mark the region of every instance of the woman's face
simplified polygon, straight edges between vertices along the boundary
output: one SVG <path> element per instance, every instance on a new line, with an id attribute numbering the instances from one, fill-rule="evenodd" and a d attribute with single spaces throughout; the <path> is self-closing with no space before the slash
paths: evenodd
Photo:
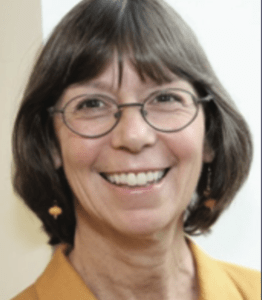
<path id="1" fill-rule="evenodd" d="M 126 234 L 150 234 L 161 230 L 173 222 L 182 226 L 183 213 L 189 203 L 197 185 L 203 162 L 208 162 L 212 160 L 212 156 L 205 144 L 204 135 L 205 131 L 203 112 L 200 108 L 197 118 L 187 127 L 181 131 L 173 133 L 165 133 L 156 131 L 147 124 L 142 117 L 138 107 L 124 108 L 120 121 L 113 131 L 103 137 L 91 139 L 79 136 L 69 130 L 63 122 L 60 114 L 55 117 L 55 128 L 61 149 L 61 157 L 56 157 L 57 166 L 62 165 L 71 188 L 75 196 L 78 214 L 85 218 L 86 222 L 95 222 L 97 226 L 105 226 Z M 86 93 L 94 93 L 109 97 L 120 104 L 142 102 L 151 93 L 166 88 L 181 88 L 196 94 L 191 84 L 174 75 L 172 82 L 160 86 L 148 79 L 146 82 L 142 82 L 131 64 L 125 60 L 121 87 L 118 83 L 118 66 L 116 62 L 112 64 L 98 77 L 84 84 L 70 86 L 64 93 L 62 98 L 56 107 L 61 108 L 73 97 Z M 143 186 L 131 186 L 112 183 L 102 175 L 128 175 L 132 173 L 144 177 L 138 173 L 153 172 L 156 176 L 168 168 L 169 172 L 158 182 Z"/>

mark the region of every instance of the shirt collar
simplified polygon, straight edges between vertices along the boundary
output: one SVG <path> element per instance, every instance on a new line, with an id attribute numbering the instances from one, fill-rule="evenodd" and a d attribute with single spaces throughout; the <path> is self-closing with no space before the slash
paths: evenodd
<path id="1" fill-rule="evenodd" d="M 91 300 L 97 300 L 90 290 L 89 290 L 80 276 L 73 267 L 70 263 L 65 253 L 68 247 L 69 246 L 65 244 L 63 244 L 58 246 L 51 260 L 46 269 L 42 275 L 35 284 L 39 299 L 40 300 L 60 299 L 67 300 L 77 299 L 82 300 L 86 299 Z"/>
<path id="2" fill-rule="evenodd" d="M 39 300 L 61 299 L 65 300 L 77 299 L 98 300 L 95 297 L 85 284 L 83 280 L 70 263 L 65 253 L 68 247 L 65 243 L 58 246 L 49 264 L 44 272 L 37 281 L 35 285 Z M 195 262 L 199 288 L 199 300 L 207 300 L 214 299 L 218 300 L 231 299 L 240 300 L 242 297 L 230 278 L 223 269 L 221 262 L 218 261 L 212 258 L 196 245 L 194 241 L 187 237 L 186 237 Z"/>
<path id="3" fill-rule="evenodd" d="M 232 280 L 227 274 L 223 267 L 223 263 L 213 258 L 206 253 L 191 239 L 187 237 L 188 243 L 194 258 L 195 263 L 199 289 L 199 300 L 208 300 L 212 299 L 221 300 L 228 299 L 241 300 L 243 299 L 241 295 Z"/>

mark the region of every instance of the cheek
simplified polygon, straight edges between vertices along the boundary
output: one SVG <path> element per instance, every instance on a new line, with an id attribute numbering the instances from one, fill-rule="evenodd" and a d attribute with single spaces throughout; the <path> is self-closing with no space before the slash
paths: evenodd
<path id="1" fill-rule="evenodd" d="M 66 129 L 64 129 L 59 132 L 59 140 L 61 149 L 62 157 L 62 163 L 65 170 L 71 169 L 67 171 L 72 171 L 72 169 L 80 170 L 83 169 L 91 168 L 96 162 L 100 153 L 103 148 L 103 139 L 86 139 L 76 135 L 70 132 Z"/>
<path id="2" fill-rule="evenodd" d="M 69 162 L 73 163 L 74 164 L 79 167 L 88 165 L 92 164 L 92 161 L 94 161 L 96 157 L 96 153 L 94 149 L 94 147 L 88 147 L 85 142 L 77 138 L 75 139 L 68 140 L 66 144 L 62 146 L 62 154 L 64 163 Z"/>
<path id="3" fill-rule="evenodd" d="M 203 158 L 204 135 L 204 128 L 198 128 L 201 130 L 196 130 L 192 126 L 192 128 L 189 127 L 178 133 L 171 139 L 171 137 L 168 142 L 170 150 L 171 148 L 173 152 L 173 153 L 176 157 L 178 161 L 183 162 L 181 161 L 188 162 L 192 162 L 192 160 L 198 160 L 202 162 Z"/>
<path id="4" fill-rule="evenodd" d="M 192 196 L 196 189 L 197 184 L 199 180 L 202 168 L 203 162 L 204 131 L 204 126 L 195 127 L 191 126 L 191 127 L 186 128 L 182 131 L 177 133 L 177 135 L 169 139 L 169 148 L 175 158 L 175 165 L 173 174 L 174 178 L 174 188 L 172 191 L 174 199 L 177 199 L 177 196 L 181 201 L 181 206 L 182 210 L 186 208 L 192 198 Z"/>

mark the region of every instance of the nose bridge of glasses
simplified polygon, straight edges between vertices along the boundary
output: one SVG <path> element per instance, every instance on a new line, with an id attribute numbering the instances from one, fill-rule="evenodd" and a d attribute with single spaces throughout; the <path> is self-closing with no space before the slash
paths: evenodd
<path id="1" fill-rule="evenodd" d="M 122 104 L 118 105 L 118 109 L 121 109 L 125 107 L 133 107 L 137 106 L 143 108 L 144 104 L 140 103 L 124 103 L 126 104 Z"/>
<path id="2" fill-rule="evenodd" d="M 145 113 L 143 109 L 144 105 L 143 103 L 124 103 L 126 104 L 121 104 L 117 106 L 118 108 L 118 112 L 114 114 L 116 118 L 120 118 L 122 114 L 122 110 L 123 108 L 136 107 L 140 107 L 140 111 L 143 117 L 145 114 Z"/>

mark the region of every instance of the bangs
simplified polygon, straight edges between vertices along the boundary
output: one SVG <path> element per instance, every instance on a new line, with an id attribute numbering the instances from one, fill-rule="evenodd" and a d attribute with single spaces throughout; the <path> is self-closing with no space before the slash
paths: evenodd
<path id="1" fill-rule="evenodd" d="M 121 84 L 122 78 L 124 61 L 129 59 L 143 82 L 147 77 L 160 84 L 171 81 L 170 72 L 191 82 L 209 80 L 202 69 L 209 64 L 202 55 L 202 50 L 190 29 L 176 12 L 169 13 L 166 4 L 153 1 L 135 1 L 112 1 L 98 0 L 91 1 L 86 5 L 87 1 L 82 2 L 67 16 L 65 32 L 66 40 L 63 50 L 64 63 L 67 59 L 67 69 L 64 73 L 64 84 L 67 86 L 74 83 L 78 83 L 90 80 L 101 74 L 117 55 L 119 70 L 119 84 Z M 79 15 L 68 22 L 71 13 L 77 15 L 77 11 Z"/>

